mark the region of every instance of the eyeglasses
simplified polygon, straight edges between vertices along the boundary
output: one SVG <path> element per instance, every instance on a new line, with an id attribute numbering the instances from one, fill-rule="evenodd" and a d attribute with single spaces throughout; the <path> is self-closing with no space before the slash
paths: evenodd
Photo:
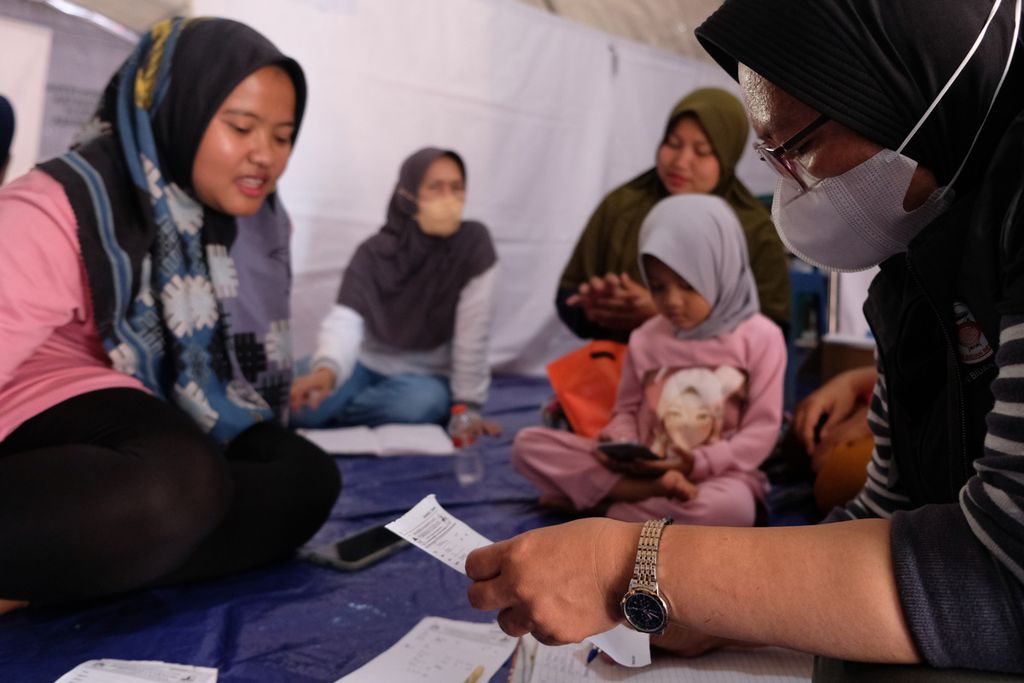
<path id="1" fill-rule="evenodd" d="M 822 114 L 807 126 L 781 144 L 774 147 L 769 147 L 763 142 L 757 143 L 753 146 L 762 159 L 766 162 L 777 172 L 784 177 L 792 177 L 800 186 L 805 193 L 819 181 L 804 166 L 797 161 L 789 157 L 790 152 L 806 138 L 825 123 L 830 120 L 828 115 Z"/>

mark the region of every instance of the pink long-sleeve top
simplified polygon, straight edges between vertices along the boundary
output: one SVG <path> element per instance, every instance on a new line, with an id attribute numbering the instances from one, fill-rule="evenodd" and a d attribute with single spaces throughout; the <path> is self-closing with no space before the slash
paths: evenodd
<path id="1" fill-rule="evenodd" d="M 0 189 L 0 441 L 33 416 L 72 397 L 102 389 L 120 387 L 144 389 L 138 380 L 113 370 L 97 333 L 77 232 L 77 221 L 62 186 L 43 172 L 35 170 Z"/>
<path id="2" fill-rule="evenodd" d="M 757 313 L 723 336 L 700 340 L 682 340 L 675 337 L 671 323 L 662 316 L 655 316 L 633 332 L 630 339 L 612 419 L 604 432 L 617 441 L 632 441 L 652 445 L 665 436 L 665 411 L 673 409 L 660 399 L 666 391 L 675 392 L 685 386 L 685 377 L 700 376 L 700 372 L 679 373 L 687 368 L 715 372 L 715 379 L 703 372 L 701 389 L 690 390 L 695 400 L 715 390 L 718 375 L 728 378 L 721 385 L 722 399 L 715 438 L 691 449 L 695 459 L 693 470 L 687 477 L 696 483 L 732 471 L 753 473 L 771 452 L 777 440 L 782 417 L 786 346 L 781 330 L 765 316 Z M 738 374 L 744 378 L 737 388 L 734 381 Z"/>

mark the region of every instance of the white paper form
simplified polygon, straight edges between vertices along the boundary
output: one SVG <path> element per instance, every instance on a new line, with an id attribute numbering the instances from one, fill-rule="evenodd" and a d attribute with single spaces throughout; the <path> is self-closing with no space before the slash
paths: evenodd
<path id="1" fill-rule="evenodd" d="M 297 433 L 330 454 L 360 453 L 379 454 L 380 446 L 374 433 L 369 427 L 355 427 L 353 428 L 323 429 L 298 429 Z"/>
<path id="2" fill-rule="evenodd" d="M 111 659 L 89 660 L 59 678 L 55 683 L 217 683 L 217 670 L 212 668 L 173 664 L 157 661 L 135 661 Z"/>
<path id="3" fill-rule="evenodd" d="M 587 665 L 586 658 L 589 648 L 585 645 L 570 645 L 558 647 L 547 647 L 526 635 L 517 657 L 512 680 L 521 680 L 525 683 L 577 683 L 587 681 L 646 683 L 797 683 L 811 680 L 813 659 L 810 655 L 786 649 L 772 647 L 723 649 L 692 659 L 669 656 L 658 658 L 647 668 L 631 670 L 606 664 L 599 657 Z M 525 667 L 523 678 L 518 678 L 520 665 Z"/>
<path id="4" fill-rule="evenodd" d="M 478 623 L 452 620 L 436 617 L 425 617 L 393 646 L 358 670 L 340 679 L 335 683 L 380 683 L 384 681 L 398 683 L 460 683 L 471 680 L 487 683 L 516 648 L 517 639 L 504 634 L 495 623 Z"/>
<path id="5" fill-rule="evenodd" d="M 296 431 L 302 436 L 331 454 L 375 454 L 379 456 L 406 455 L 452 455 L 454 451 L 453 442 L 442 427 L 432 424 L 387 424 L 372 428 L 363 426 L 343 428 L 317 429 L 301 429 Z"/>
<path id="6" fill-rule="evenodd" d="M 589 637 L 587 640 L 618 663 L 628 667 L 643 667 L 651 664 L 650 645 L 650 636 L 645 633 L 638 632 L 621 624 L 608 631 Z"/>
<path id="7" fill-rule="evenodd" d="M 429 494 L 402 517 L 385 525 L 388 529 L 464 575 L 467 556 L 472 550 L 491 544 L 489 540 L 449 513 L 439 504 L 434 494 Z M 620 625 L 608 631 L 587 639 L 620 664 L 630 667 L 640 667 L 650 663 L 649 636 Z"/>

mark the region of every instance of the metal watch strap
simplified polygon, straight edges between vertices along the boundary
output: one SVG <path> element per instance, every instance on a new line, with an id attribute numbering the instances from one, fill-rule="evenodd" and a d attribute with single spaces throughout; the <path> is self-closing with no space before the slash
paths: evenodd
<path id="1" fill-rule="evenodd" d="M 661 536 L 664 528 L 674 522 L 670 516 L 659 520 L 649 520 L 645 522 L 642 528 L 636 555 L 633 574 L 629 586 L 630 590 L 637 587 L 646 588 L 654 592 L 658 592 L 657 579 L 657 559 Z"/>

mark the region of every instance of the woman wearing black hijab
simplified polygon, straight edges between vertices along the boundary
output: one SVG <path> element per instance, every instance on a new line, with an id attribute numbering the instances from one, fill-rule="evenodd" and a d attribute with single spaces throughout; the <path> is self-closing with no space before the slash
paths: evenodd
<path id="1" fill-rule="evenodd" d="M 323 524 L 338 494 L 341 478 L 330 456 L 283 426 L 292 367 L 288 340 L 289 222 L 275 190 L 301 123 L 306 93 L 302 68 L 250 27 L 227 19 L 176 19 L 160 22 L 146 34 L 106 90 L 88 140 L 0 189 L 0 500 L 0 612 L 19 602 L 50 603 L 109 595 L 143 587 L 208 578 L 246 569 L 288 556 Z"/>
<path id="2" fill-rule="evenodd" d="M 781 173 L 772 213 L 785 243 L 811 263 L 851 270 L 882 264 L 865 308 L 877 340 L 879 375 L 870 418 L 878 445 L 864 491 L 852 504 L 831 514 L 832 524 L 803 528 L 736 530 L 671 527 L 664 531 L 656 566 L 667 617 L 675 626 L 669 643 L 692 654 L 729 638 L 782 645 L 843 659 L 1024 673 L 1024 305 L 1023 199 L 1024 133 L 1019 42 L 1021 3 L 1010 0 L 965 3 L 951 0 L 728 0 L 696 33 L 709 52 L 739 80 L 764 157 Z M 616 599 L 627 591 L 639 528 L 588 519 L 474 552 L 467 563 L 473 605 L 502 610 L 498 620 L 509 634 L 534 631 L 548 641 L 569 641 L 604 630 L 621 617 Z M 987 680 L 983 674 L 957 671 L 950 679 Z M 864 680 L 889 680 L 881 670 L 866 670 Z M 819 660 L 820 669 L 845 669 L 833 660 Z M 921 680 L 943 680 L 933 668 Z M 580 566 L 602 568 L 595 573 L 579 572 Z"/>
<path id="3" fill-rule="evenodd" d="M 487 355 L 498 259 L 488 230 L 482 223 L 462 220 L 466 186 L 465 164 L 457 152 L 430 147 L 416 151 L 403 162 L 383 227 L 359 246 L 344 273 L 336 304 L 322 323 L 310 373 L 295 380 L 291 393 L 293 427 L 377 425 L 392 423 L 446 423 L 453 402 L 464 406 L 471 416 L 475 431 L 495 434 L 496 426 L 480 418 L 479 411 L 487 397 L 491 378 Z"/>

